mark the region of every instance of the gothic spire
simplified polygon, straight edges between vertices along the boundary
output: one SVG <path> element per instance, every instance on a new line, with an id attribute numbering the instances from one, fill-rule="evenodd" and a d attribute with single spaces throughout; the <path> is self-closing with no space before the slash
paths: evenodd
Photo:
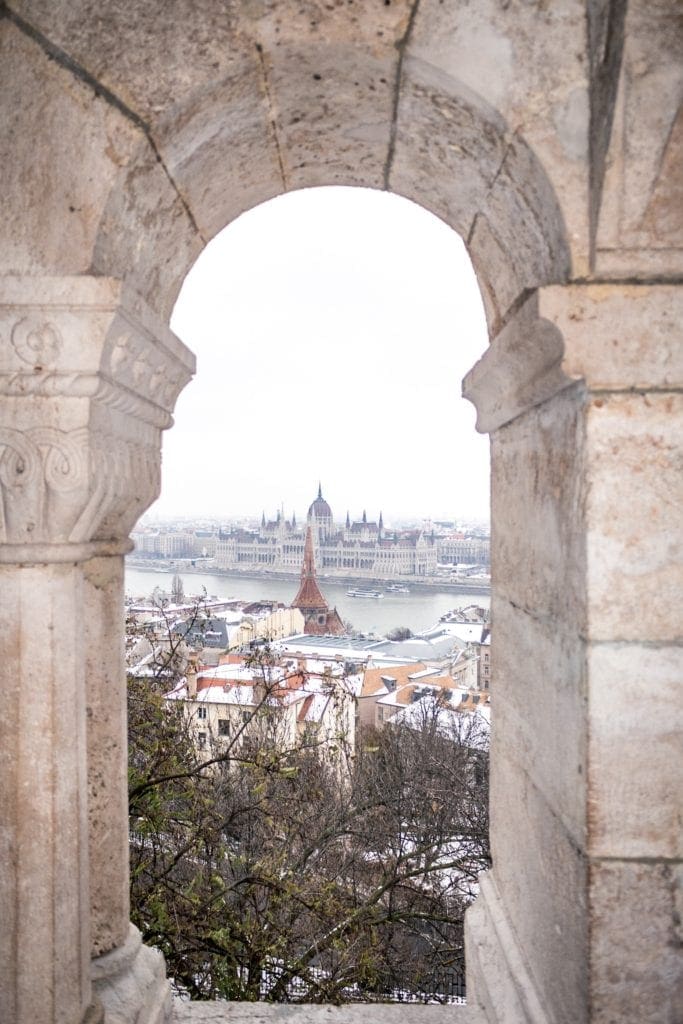
<path id="1" fill-rule="evenodd" d="M 297 595 L 292 603 L 292 607 L 297 607 L 302 610 L 311 609 L 326 611 L 329 607 L 319 588 L 316 577 L 313 536 L 311 525 L 309 523 L 306 532 L 303 563 L 301 573 L 301 582 Z"/>
<path id="2" fill-rule="evenodd" d="M 304 555 L 301 574 L 302 580 L 315 577 L 315 564 L 313 542 L 313 536 L 311 526 L 309 525 L 306 532 Z"/>

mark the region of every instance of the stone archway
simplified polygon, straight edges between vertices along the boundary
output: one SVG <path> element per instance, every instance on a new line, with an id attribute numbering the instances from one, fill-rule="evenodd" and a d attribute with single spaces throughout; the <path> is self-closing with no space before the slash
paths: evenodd
<path id="1" fill-rule="evenodd" d="M 667 901 L 677 857 L 672 797 L 659 770 L 656 814 L 642 785 L 625 797 L 617 775 L 635 746 L 641 772 L 649 763 L 637 746 L 627 695 L 644 702 L 635 668 L 657 644 L 662 687 L 671 687 L 676 627 L 670 615 L 643 613 L 637 599 L 673 594 L 674 574 L 665 557 L 666 507 L 676 483 L 671 415 L 680 385 L 670 310 L 681 260 L 670 182 L 678 86 L 674 14 L 600 7 L 568 2 L 542 14 L 523 6 L 394 0 L 358 14 L 353 5 L 245 0 L 233 6 L 148 4 L 131 10 L 17 0 L 2 10 L 3 164 L 10 168 L 3 196 L 0 329 L 3 344 L 2 497 L 5 688 L 21 715 L 4 714 L 7 859 L 3 1003 L 8 1020 L 74 1022 L 97 1017 L 90 976 L 111 1020 L 162 1020 L 168 1008 L 158 959 L 128 935 L 122 675 L 117 633 L 127 532 L 158 490 L 158 442 L 194 360 L 164 326 L 185 272 L 206 240 L 242 210 L 287 189 L 332 182 L 393 189 L 437 213 L 466 239 L 485 295 L 492 346 L 465 382 L 483 429 L 492 431 L 496 657 L 499 679 L 492 796 L 494 871 L 469 922 L 470 990 L 489 1020 L 575 1021 L 641 1020 L 632 993 L 645 984 L 653 1004 L 675 1012 L 663 989 L 676 967 L 666 938 L 673 919 Z M 643 98 L 630 71 L 650 53 L 665 67 L 659 165 L 639 164 L 641 192 L 651 187 L 656 214 L 615 228 L 605 214 L 624 190 L 639 124 L 625 121 L 621 180 L 615 174 L 613 109 Z M 630 888 L 654 907 L 641 964 L 620 937 L 638 911 Z M 654 447 L 659 461 L 632 483 L 633 467 Z M 651 742 L 665 752 L 671 731 L 652 725 Z M 610 730 L 604 713 L 613 701 L 624 725 Z M 623 573 L 627 551 L 636 567 Z"/>

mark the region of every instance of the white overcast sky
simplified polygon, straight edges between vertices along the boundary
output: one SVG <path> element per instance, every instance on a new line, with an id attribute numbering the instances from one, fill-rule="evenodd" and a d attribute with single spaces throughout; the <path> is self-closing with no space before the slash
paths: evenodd
<path id="1" fill-rule="evenodd" d="M 363 189 L 321 188 L 290 193 L 249 211 L 232 223 L 208 245 L 186 278 L 171 321 L 172 330 L 197 354 L 197 375 L 177 401 L 174 428 L 164 435 L 161 497 L 151 511 L 160 515 L 274 515 L 279 507 L 303 517 L 320 481 L 337 520 L 346 515 L 393 518 L 488 518 L 489 470 L 488 440 L 474 432 L 475 409 L 460 397 L 461 378 L 487 348 L 486 324 L 475 276 L 461 239 L 442 222 L 413 203 L 388 193 Z"/>

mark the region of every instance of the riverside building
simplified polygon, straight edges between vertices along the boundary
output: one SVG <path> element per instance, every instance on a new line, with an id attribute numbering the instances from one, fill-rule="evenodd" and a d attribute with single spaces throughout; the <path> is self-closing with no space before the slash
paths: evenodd
<path id="1" fill-rule="evenodd" d="M 317 568 L 324 574 L 391 578 L 397 576 L 426 576 L 435 572 L 437 565 L 437 541 L 433 532 L 416 529 L 396 531 L 385 528 L 381 511 L 378 521 L 368 521 L 365 510 L 359 521 L 352 522 L 348 512 L 343 526 L 335 524 L 330 506 L 324 498 L 320 484 L 317 496 L 309 508 L 305 523 L 299 528 L 294 514 L 288 521 L 279 512 L 275 520 L 267 521 L 263 515 L 259 530 L 234 529 L 220 532 L 216 544 L 216 564 L 218 568 L 258 568 L 278 572 L 298 572 L 303 562 L 307 527 L 311 527 Z"/>

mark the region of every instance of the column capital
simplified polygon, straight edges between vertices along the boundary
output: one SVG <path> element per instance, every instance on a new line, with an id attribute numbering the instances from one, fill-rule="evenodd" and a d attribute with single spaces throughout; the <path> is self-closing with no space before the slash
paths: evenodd
<path id="1" fill-rule="evenodd" d="M 476 428 L 482 432 L 493 431 L 580 380 L 592 392 L 672 391 L 683 388 L 683 289 L 671 285 L 604 283 L 582 283 L 544 287 L 530 294 L 493 340 L 489 348 L 463 380 L 463 395 L 475 405 L 478 415 Z"/>
<path id="2" fill-rule="evenodd" d="M 573 383 L 562 367 L 564 347 L 561 331 L 552 323 L 538 314 L 538 292 L 533 292 L 521 305 L 492 341 L 488 349 L 463 380 L 462 395 L 474 404 L 477 411 L 477 431 L 492 432 L 528 410 L 542 403 Z"/>
<path id="3" fill-rule="evenodd" d="M 175 400 L 196 369 L 193 355 L 135 292 L 116 279 L 88 277 L 50 278 L 32 277 L 2 277 L 0 285 L 0 540 L 8 546 L 5 557 L 34 561 L 37 547 L 56 560 L 90 557 L 114 541 L 117 552 L 137 518 L 158 494 L 160 482 L 160 431 L 170 426 Z"/>

